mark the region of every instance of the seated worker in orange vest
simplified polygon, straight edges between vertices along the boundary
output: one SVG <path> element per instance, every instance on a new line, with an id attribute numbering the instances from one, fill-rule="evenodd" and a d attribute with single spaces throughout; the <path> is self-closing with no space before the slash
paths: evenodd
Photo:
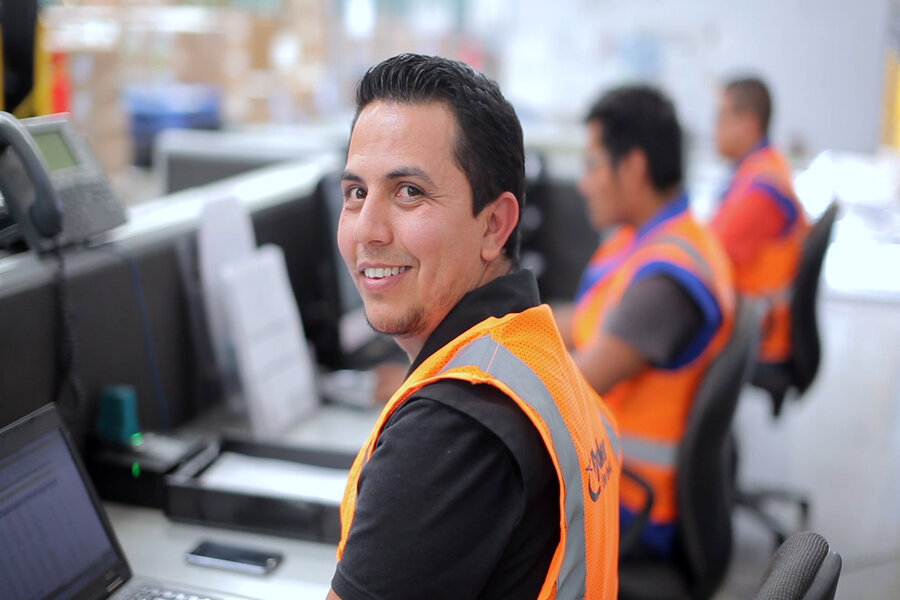
<path id="1" fill-rule="evenodd" d="M 338 229 L 338 246 L 363 299 L 367 320 L 374 329 L 393 336 L 413 362 L 406 380 L 389 401 L 353 465 L 341 509 L 342 535 L 329 599 L 615 598 L 617 593 L 619 444 L 612 415 L 581 375 L 563 343 L 548 306 L 540 305 L 534 275 L 517 269 L 519 216 L 524 195 L 524 152 L 521 123 L 495 83 L 461 62 L 405 53 L 370 68 L 357 87 L 357 107 L 341 182 L 344 202 Z"/>
<path id="2" fill-rule="evenodd" d="M 759 354 L 761 363 L 777 363 L 786 361 L 790 356 L 790 291 L 799 263 L 803 241 L 809 228 L 804 212 L 793 191 L 790 165 L 785 157 L 769 144 L 768 130 L 772 109 L 769 91 L 762 81 L 752 78 L 732 80 L 723 90 L 716 127 L 716 141 L 719 153 L 736 164 L 734 175 L 710 227 L 721 240 L 733 264 L 736 288 L 741 294 L 766 300 L 768 307 Z"/>
<path id="3" fill-rule="evenodd" d="M 563 307 L 556 312 L 561 329 L 570 332 L 574 358 L 585 376 L 610 407 L 618 420 L 622 437 L 624 463 L 650 484 L 656 498 L 641 540 L 643 549 L 656 555 L 669 556 L 674 549 L 678 511 L 675 480 L 676 453 L 697 388 L 707 366 L 725 344 L 732 328 L 734 301 L 728 259 L 715 237 L 691 215 L 682 186 L 681 132 L 672 103 L 654 88 L 640 86 L 615 89 L 602 96 L 589 111 L 586 169 L 578 184 L 594 228 L 618 227 L 599 248 L 583 274 L 574 309 Z M 621 482 L 621 529 L 626 529 L 644 505 L 646 496 L 632 480 L 624 476 Z"/>

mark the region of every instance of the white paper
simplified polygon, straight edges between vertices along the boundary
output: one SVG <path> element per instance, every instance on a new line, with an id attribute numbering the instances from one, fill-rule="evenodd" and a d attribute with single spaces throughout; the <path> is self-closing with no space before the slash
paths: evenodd
<path id="1" fill-rule="evenodd" d="M 256 250 L 256 242 L 248 210 L 235 197 L 222 197 L 206 200 L 201 210 L 197 236 L 199 267 L 208 327 L 216 362 L 226 384 L 226 395 L 233 410 L 243 412 L 243 405 L 238 403 L 240 398 L 231 387 L 236 379 L 236 366 L 229 338 L 219 274 L 223 265 L 252 255 Z"/>
<path id="2" fill-rule="evenodd" d="M 263 458 L 224 451 L 199 478 L 203 486 L 232 491 L 245 492 L 280 498 L 310 500 L 339 505 L 342 499 L 349 473 L 348 469 L 336 469 L 269 458 Z"/>
<path id="3" fill-rule="evenodd" d="M 278 246 L 266 245 L 258 249 L 253 255 L 223 265 L 220 275 L 222 297 L 229 335 L 235 355 L 251 425 L 255 434 L 283 434 L 319 405 L 314 366 L 303 330 L 298 307 L 290 286 L 282 250 Z"/>

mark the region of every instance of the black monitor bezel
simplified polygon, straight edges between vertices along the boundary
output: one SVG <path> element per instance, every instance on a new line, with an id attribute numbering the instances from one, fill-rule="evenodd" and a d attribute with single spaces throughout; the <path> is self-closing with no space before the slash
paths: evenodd
<path id="1" fill-rule="evenodd" d="M 110 522 L 67 428 L 55 404 L 51 402 L 30 414 L 5 427 L 0 430 L 0 460 L 12 454 L 30 442 L 48 433 L 56 431 L 61 435 L 83 482 L 91 503 L 95 509 L 114 554 L 113 564 L 84 583 L 81 592 L 72 597 L 71 600 L 94 600 L 107 597 L 131 579 L 132 572 Z"/>

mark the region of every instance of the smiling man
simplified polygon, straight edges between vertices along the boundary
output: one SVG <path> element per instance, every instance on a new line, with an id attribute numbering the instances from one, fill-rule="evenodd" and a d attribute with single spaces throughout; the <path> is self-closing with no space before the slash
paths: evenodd
<path id="1" fill-rule="evenodd" d="M 520 122 L 495 83 L 461 63 L 441 58 L 406 54 L 384 61 L 367 72 L 357 88 L 357 108 L 342 181 L 344 204 L 338 231 L 339 248 L 365 303 L 367 319 L 373 328 L 394 337 L 413 362 L 406 380 L 388 403 L 352 468 L 342 508 L 342 535 L 330 599 L 615 598 L 618 536 L 618 444 L 611 417 L 567 353 L 548 307 L 539 305 L 536 283 L 530 272 L 517 270 L 519 216 L 524 195 L 524 153 Z"/>

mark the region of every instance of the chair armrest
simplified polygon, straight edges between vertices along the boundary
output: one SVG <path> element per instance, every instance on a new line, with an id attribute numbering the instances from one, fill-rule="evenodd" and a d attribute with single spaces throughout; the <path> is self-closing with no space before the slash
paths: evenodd
<path id="1" fill-rule="evenodd" d="M 620 530 L 620 557 L 629 555 L 636 552 L 639 546 L 641 535 L 648 520 L 655 498 L 653 490 L 648 482 L 632 470 L 627 466 L 623 464 L 622 471 L 622 476 L 629 478 L 639 485 L 645 493 L 646 500 L 644 505 L 636 517 L 625 530 Z"/>

